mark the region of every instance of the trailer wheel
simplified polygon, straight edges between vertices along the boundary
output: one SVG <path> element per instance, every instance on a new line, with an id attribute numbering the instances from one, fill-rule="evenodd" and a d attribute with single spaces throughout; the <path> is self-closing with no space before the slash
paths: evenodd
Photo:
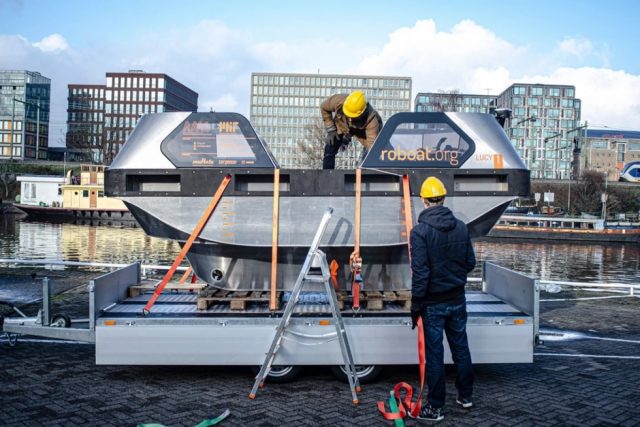
<path id="1" fill-rule="evenodd" d="M 269 383 L 285 383 L 293 381 L 300 373 L 302 369 L 300 366 L 288 365 L 273 365 L 270 371 L 266 378 Z M 251 367 L 252 372 L 256 375 L 259 373 L 261 367 L 255 366 L 257 367 Z"/>
<path id="2" fill-rule="evenodd" d="M 62 314 L 56 314 L 58 315 L 54 315 L 50 324 L 51 327 L 69 328 L 71 325 L 71 320 L 69 316 Z"/>
<path id="3" fill-rule="evenodd" d="M 359 382 L 362 384 L 371 383 L 379 376 L 382 371 L 382 366 L 376 365 L 356 365 L 355 367 L 358 377 Z M 338 379 L 344 382 L 348 382 L 347 374 L 344 365 L 335 365 L 331 367 L 332 374 Z"/>

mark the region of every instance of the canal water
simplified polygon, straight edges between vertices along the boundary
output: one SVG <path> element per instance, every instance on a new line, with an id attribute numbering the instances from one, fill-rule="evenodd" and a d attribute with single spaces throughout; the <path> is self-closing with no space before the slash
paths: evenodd
<path id="1" fill-rule="evenodd" d="M 170 265 L 181 249 L 176 242 L 147 236 L 141 228 L 122 225 L 95 225 L 28 221 L 17 216 L 0 214 L 0 258 L 28 259 L 32 258 L 90 262 L 125 263 L 139 261 L 148 264 Z M 480 239 L 473 242 L 479 261 L 489 260 L 536 278 L 545 279 L 577 281 L 632 283 L 637 284 L 640 265 L 640 247 L 635 244 L 587 244 L 546 241 L 528 241 L 512 239 Z M 480 277 L 479 266 L 470 276 Z M 0 264 L 0 279 L 3 268 Z"/>

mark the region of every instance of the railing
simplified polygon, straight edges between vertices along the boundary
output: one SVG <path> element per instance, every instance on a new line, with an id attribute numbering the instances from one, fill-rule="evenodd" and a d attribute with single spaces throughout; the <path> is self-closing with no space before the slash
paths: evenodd
<path id="1" fill-rule="evenodd" d="M 85 267 L 116 268 L 122 268 L 128 266 L 128 263 L 115 263 L 93 262 L 88 262 L 68 261 L 49 259 L 12 259 L 0 258 L 0 264 L 38 265 L 49 266 L 81 266 Z M 167 265 L 141 264 L 142 276 L 146 275 L 146 270 L 169 270 L 170 266 Z M 189 268 L 185 266 L 176 268 L 179 271 L 185 271 Z"/>

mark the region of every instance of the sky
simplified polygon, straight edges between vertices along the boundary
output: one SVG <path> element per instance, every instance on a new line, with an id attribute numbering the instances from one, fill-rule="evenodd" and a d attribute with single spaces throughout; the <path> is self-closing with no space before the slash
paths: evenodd
<path id="1" fill-rule="evenodd" d="M 50 145 L 63 145 L 67 103 L 67 84 L 105 84 L 105 73 L 136 69 L 167 74 L 199 93 L 199 110 L 236 111 L 249 116 L 251 72 L 320 73 L 408 76 L 413 80 L 412 100 L 418 92 L 457 90 L 463 93 L 498 94 L 514 82 L 575 85 L 577 97 L 583 100 L 582 121 L 588 120 L 590 127 L 640 130 L 640 58 L 637 47 L 640 36 L 640 2 L 628 0 L 593 1 L 554 0 L 491 2 L 452 0 L 341 1 L 327 0 L 320 2 L 299 1 L 135 0 L 0 0 L 0 69 L 29 69 L 52 79 Z"/>

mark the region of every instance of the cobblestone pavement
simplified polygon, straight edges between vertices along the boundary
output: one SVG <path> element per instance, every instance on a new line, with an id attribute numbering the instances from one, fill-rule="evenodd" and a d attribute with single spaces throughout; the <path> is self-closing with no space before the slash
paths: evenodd
<path id="1" fill-rule="evenodd" d="M 249 369 L 237 367 L 156 367 L 96 366 L 93 346 L 86 344 L 59 344 L 52 340 L 25 339 L 15 347 L 9 347 L 5 339 L 0 341 L 0 426 L 133 426 L 139 423 L 157 422 L 169 426 L 193 426 L 206 418 L 218 415 L 228 408 L 232 415 L 221 424 L 225 426 L 319 425 L 323 426 L 388 425 L 376 411 L 376 401 L 385 400 L 394 383 L 406 381 L 418 386 L 418 372 L 415 366 L 388 367 L 375 383 L 363 386 L 360 405 L 356 407 L 351 402 L 348 386 L 334 379 L 325 367 L 310 367 L 293 383 L 267 385 L 253 401 L 246 398 L 254 381 Z M 584 335 L 583 339 L 553 341 L 554 335 L 544 336 L 545 343 L 537 347 L 533 364 L 476 365 L 475 407 L 467 412 L 455 406 L 454 369 L 448 369 L 446 419 L 438 425 L 521 426 L 558 426 L 640 425 L 640 358 L 640 298 L 541 302 L 542 328 L 547 329 L 571 330 Z M 56 299 L 57 308 L 86 312 L 86 295 L 78 288 L 72 288 Z M 593 297 L 594 293 L 564 292 L 552 298 Z M 414 420 L 408 420 L 406 425 L 419 425 Z"/>

